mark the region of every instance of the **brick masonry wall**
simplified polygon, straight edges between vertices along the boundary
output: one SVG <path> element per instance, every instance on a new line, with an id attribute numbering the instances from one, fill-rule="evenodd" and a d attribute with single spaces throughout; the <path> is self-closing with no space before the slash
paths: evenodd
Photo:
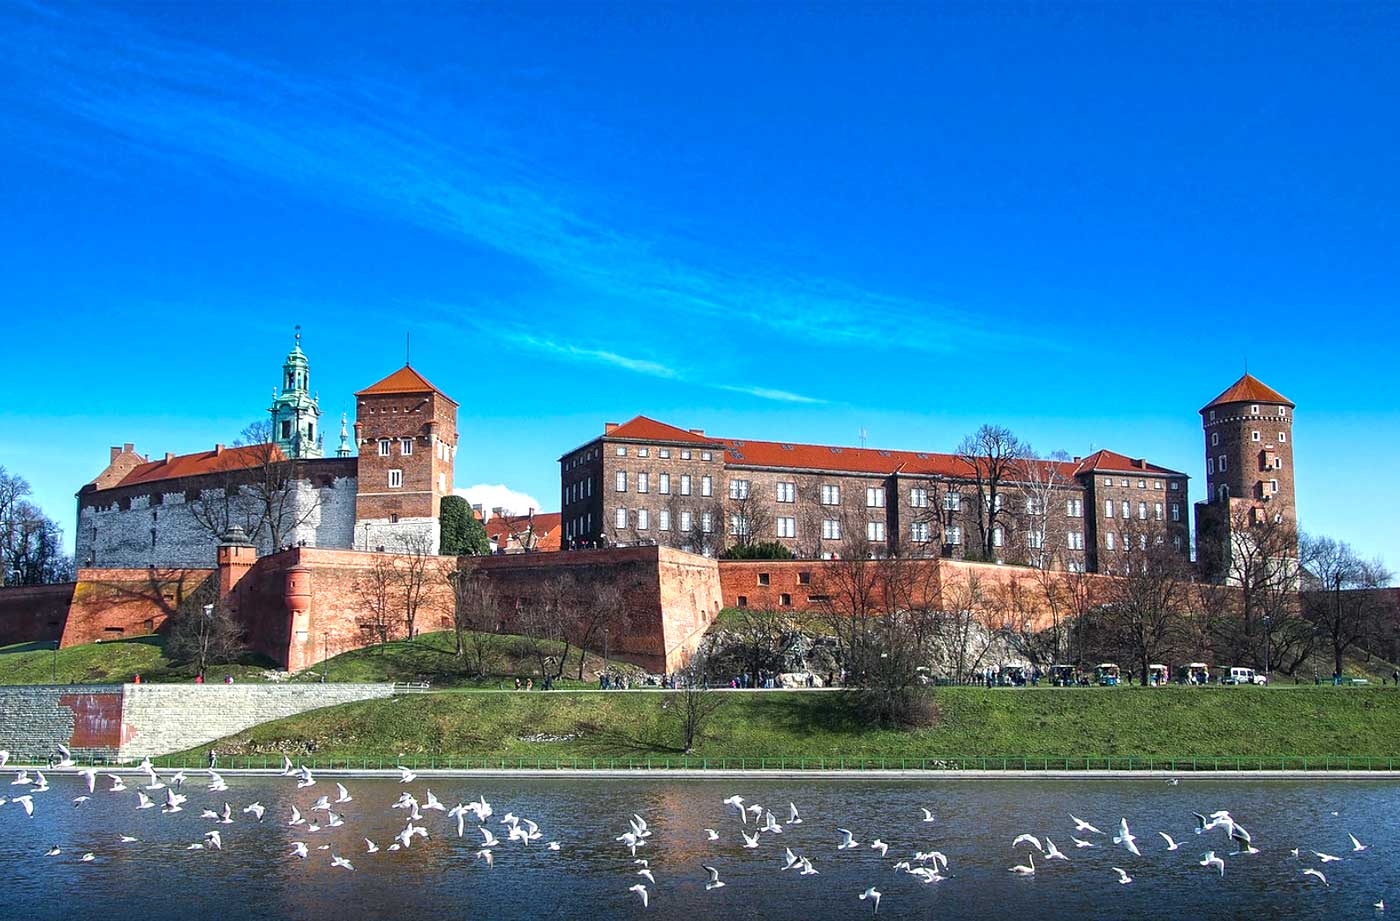
<path id="1" fill-rule="evenodd" d="M 55 585 L 0 588 L 0 646 L 34 642 L 50 642 L 62 636 L 77 583 L 64 583 Z"/>
<path id="2" fill-rule="evenodd" d="M 237 684 L 175 685 L 144 684 L 124 686 L 120 759 L 126 761 L 176 752 L 208 743 L 259 724 L 316 709 L 361 700 L 391 697 L 392 684 L 304 684 L 272 685 Z"/>
<path id="3" fill-rule="evenodd" d="M 0 686 L 0 749 L 9 750 L 15 762 L 44 762 L 57 752 L 57 745 L 61 743 L 71 748 L 76 759 L 115 760 L 121 743 L 122 685 L 95 685 L 91 686 Z"/>
<path id="4" fill-rule="evenodd" d="M 80 569 L 61 640 L 63 647 L 160 632 L 168 618 L 183 606 L 197 602 L 202 595 L 201 590 L 216 576 L 213 569 Z"/>

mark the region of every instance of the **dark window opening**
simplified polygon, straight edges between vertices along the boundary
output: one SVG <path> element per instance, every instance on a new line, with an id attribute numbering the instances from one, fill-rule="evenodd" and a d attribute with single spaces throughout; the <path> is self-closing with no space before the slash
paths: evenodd
<path id="1" fill-rule="evenodd" d="M 780 593 L 779 600 L 780 606 L 791 606 L 792 603 L 790 594 L 786 593 Z"/>
<path id="2" fill-rule="evenodd" d="M 747 596 L 742 595 L 737 597 L 737 603 L 738 607 L 742 608 L 746 608 L 748 605 L 748 601 Z"/>
<path id="3" fill-rule="evenodd" d="M 810 585 L 812 573 L 809 571 L 800 571 L 798 575 L 798 582 L 802 585 Z"/>
<path id="4" fill-rule="evenodd" d="M 765 572 L 758 573 L 758 585 L 762 586 L 766 586 L 770 585 L 770 574 Z"/>

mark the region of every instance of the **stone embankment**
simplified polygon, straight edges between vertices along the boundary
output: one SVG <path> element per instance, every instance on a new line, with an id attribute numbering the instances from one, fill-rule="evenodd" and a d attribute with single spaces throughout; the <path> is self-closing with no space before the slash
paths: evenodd
<path id="1" fill-rule="evenodd" d="M 392 696 L 392 684 L 220 685 L 127 684 L 91 686 L 0 686 L 0 750 L 8 750 L 16 763 L 47 761 L 60 743 L 69 747 L 78 760 L 126 762 L 196 747 L 265 722 L 343 703 Z"/>

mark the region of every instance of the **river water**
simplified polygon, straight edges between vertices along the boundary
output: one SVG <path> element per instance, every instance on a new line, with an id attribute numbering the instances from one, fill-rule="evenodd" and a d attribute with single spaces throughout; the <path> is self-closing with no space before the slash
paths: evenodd
<path id="1" fill-rule="evenodd" d="M 600 919 L 644 916 L 634 883 L 648 886 L 647 918 L 695 920 L 864 918 L 874 911 L 857 896 L 871 885 L 881 891 L 880 918 L 1383 918 L 1372 904 L 1400 899 L 1400 782 L 1362 781 L 1151 780 L 966 780 L 875 781 L 624 778 L 428 778 L 405 785 L 385 779 L 346 779 L 353 801 L 339 807 L 345 825 L 312 833 L 286 824 L 294 803 L 305 813 L 321 793 L 337 798 L 332 778 L 300 791 L 288 778 L 230 777 L 227 793 L 209 793 L 206 778 L 191 772 L 187 805 L 178 813 L 136 809 L 138 778 L 128 778 L 129 792 L 109 793 L 103 777 L 89 802 L 72 805 L 86 785 L 79 778 L 50 776 L 51 790 L 36 794 L 32 819 L 15 802 L 0 807 L 0 918 L 32 921 L 129 918 L 150 921 L 209 919 Z M 423 814 L 428 837 L 394 853 L 387 849 L 405 822 L 405 810 L 389 808 L 405 789 L 423 801 L 429 788 L 447 806 L 484 796 L 496 812 L 486 823 L 501 837 L 492 869 L 474 857 L 480 838 L 473 819 L 458 840 L 454 820 L 435 810 Z M 1249 830 L 1260 854 L 1226 857 L 1225 876 L 1196 864 L 1208 848 L 1224 855 L 1235 849 L 1222 830 L 1195 835 L 1193 813 L 1226 809 Z M 721 802 L 733 793 L 771 808 L 782 822 L 794 801 L 805 821 L 759 837 L 759 848 L 745 849 L 736 813 Z M 945 881 L 928 884 L 891 868 L 896 861 L 936 847 L 950 859 Z M 1050 838 L 1070 859 L 1050 862 L 1038 858 L 1034 877 L 1014 876 L 1007 868 L 1026 862 L 1027 846 L 1011 847 L 1022 832 Z M 624 845 L 616 841 L 634 812 L 644 817 L 653 833 L 637 855 L 649 860 L 656 882 L 645 882 Z M 544 837 L 528 846 L 508 841 L 500 819 L 509 811 L 537 822 Z M 1139 838 L 1140 858 L 1108 840 L 1122 816 Z M 782 870 L 785 846 L 811 858 L 817 876 Z M 1070 812 L 1110 834 L 1081 834 L 1098 847 L 1075 848 Z M 234 823 L 225 826 L 199 816 L 203 807 L 219 808 L 234 806 Z M 186 849 L 213 828 L 222 834 L 223 851 Z M 704 863 L 717 867 L 727 886 L 706 892 Z M 849 828 L 862 847 L 840 851 L 838 827 Z M 268 808 L 262 822 L 238 811 L 255 800 Z M 291 841 L 307 842 L 309 858 L 288 857 Z M 350 858 L 354 872 L 330 866 L 331 853 Z M 1329 885 L 1300 873 L 1306 867 L 1322 869 Z M 1166 831 L 1183 846 L 1171 852 L 1157 832 Z M 890 845 L 885 858 L 868 846 L 876 837 Z M 4 776 L 0 797 L 23 793 Z M 1353 853 L 1348 831 L 1370 847 Z M 1123 867 L 1134 881 L 1120 885 L 1114 867 Z M 1343 858 L 1322 864 L 1312 850 Z M 920 807 L 929 807 L 937 820 L 924 823 Z M 720 831 L 720 841 L 707 841 L 706 827 Z M 364 836 L 382 848 L 368 855 Z"/>

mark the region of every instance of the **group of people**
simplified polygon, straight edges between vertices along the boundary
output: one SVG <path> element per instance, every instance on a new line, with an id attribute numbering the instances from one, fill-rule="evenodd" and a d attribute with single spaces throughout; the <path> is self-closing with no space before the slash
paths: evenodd
<path id="1" fill-rule="evenodd" d="M 530 691 L 534 690 L 535 685 L 532 677 L 527 677 L 523 680 L 519 677 L 514 678 L 514 689 L 517 691 Z M 542 690 L 549 691 L 554 689 L 554 680 L 553 676 L 546 675 L 543 679 L 541 683 Z"/>

